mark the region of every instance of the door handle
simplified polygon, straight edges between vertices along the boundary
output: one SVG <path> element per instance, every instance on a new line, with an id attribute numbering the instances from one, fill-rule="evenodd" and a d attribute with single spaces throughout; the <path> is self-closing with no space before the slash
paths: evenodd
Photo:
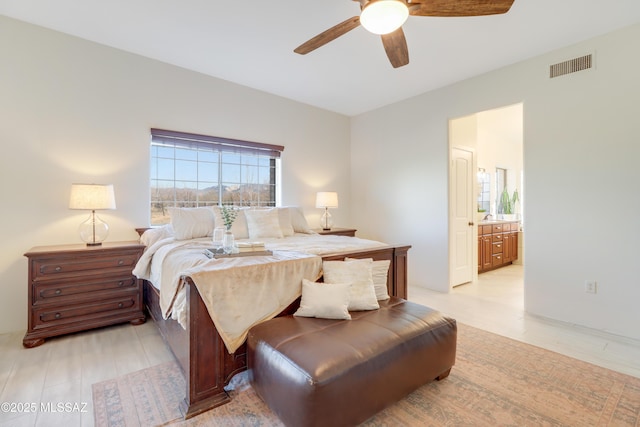
<path id="1" fill-rule="evenodd" d="M 468 225 L 470 226 L 474 226 L 474 222 L 469 222 Z"/>

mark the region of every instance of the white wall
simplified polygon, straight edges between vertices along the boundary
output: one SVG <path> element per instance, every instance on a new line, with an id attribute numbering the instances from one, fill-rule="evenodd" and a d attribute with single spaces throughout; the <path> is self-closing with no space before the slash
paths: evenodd
<path id="1" fill-rule="evenodd" d="M 638 186 L 640 182 L 640 151 L 638 110 L 640 55 L 640 24 L 492 72 L 478 77 L 352 118 L 352 217 L 360 230 L 386 241 L 411 243 L 413 247 L 409 254 L 409 284 L 448 291 L 448 168 L 448 120 L 520 102 L 524 104 L 524 160 L 527 225 L 525 279 L 526 309 L 531 313 L 633 338 L 640 339 L 640 268 L 638 246 L 640 231 Z M 548 79 L 548 65 L 592 52 L 596 53 L 596 69 L 554 79 Z M 586 279 L 598 280 L 598 294 L 586 294 L 583 287 Z"/>
<path id="2" fill-rule="evenodd" d="M 3 55 L 0 70 L 0 142 L 3 152 L 0 158 L 2 218 L 0 222 L 0 333 L 27 328 L 27 262 L 23 255 L 31 246 L 52 244 L 81 243 L 76 230 L 88 213 L 68 210 L 69 186 L 74 182 L 114 183 L 118 210 L 102 212 L 101 216 L 111 227 L 110 241 L 137 239 L 133 228 L 149 224 L 149 128 L 154 127 L 284 145 L 283 162 L 283 205 L 302 205 L 312 226 L 317 226 L 321 212 L 315 208 L 315 191 L 334 190 L 339 192 L 341 208 L 332 210 L 337 225 L 350 225 L 350 125 L 346 117 L 86 41 L 0 16 L 0 51 Z"/>

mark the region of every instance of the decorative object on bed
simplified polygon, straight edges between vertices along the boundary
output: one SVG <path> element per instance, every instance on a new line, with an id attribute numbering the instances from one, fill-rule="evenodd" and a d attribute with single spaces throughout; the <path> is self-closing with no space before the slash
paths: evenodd
<path id="1" fill-rule="evenodd" d="M 112 210 L 116 209 L 114 190 L 112 184 L 103 185 L 97 184 L 72 184 L 69 205 L 69 209 L 91 210 L 90 217 L 79 226 L 79 233 L 82 240 L 89 246 L 97 246 L 101 245 L 108 235 L 109 229 L 108 225 L 98 217 L 94 211 L 107 209 Z"/>
<path id="2" fill-rule="evenodd" d="M 220 209 L 223 221 L 227 231 L 230 231 L 234 221 L 237 217 L 238 213 L 238 209 L 232 206 L 222 205 Z"/>
<path id="3" fill-rule="evenodd" d="M 379 305 L 377 300 L 372 277 L 372 259 L 359 259 L 361 260 L 343 261 L 323 261 L 323 272 L 324 280 L 330 283 L 343 283 L 350 284 L 350 291 L 348 308 L 350 311 L 369 310 L 378 309 Z"/>
<path id="4" fill-rule="evenodd" d="M 182 208 L 168 207 L 167 210 L 170 216 L 175 239 L 178 240 L 186 240 L 204 237 L 209 237 L 213 235 L 215 220 L 214 213 L 211 207 Z"/>
<path id="5" fill-rule="evenodd" d="M 246 242 L 238 242 L 236 246 L 239 253 L 246 252 L 264 252 L 266 249 L 265 243 L 258 241 L 250 241 Z"/>
<path id="6" fill-rule="evenodd" d="M 228 230 L 224 232 L 223 239 L 222 248 L 225 254 L 232 254 L 234 251 L 235 245 L 235 241 L 233 233 Z"/>
<path id="7" fill-rule="evenodd" d="M 253 239 L 270 238 L 283 238 L 284 236 L 281 226 L 281 221 L 279 209 L 250 209 L 245 211 L 246 220 L 249 234 L 249 238 Z"/>
<path id="8" fill-rule="evenodd" d="M 372 278 L 376 297 L 378 301 L 385 300 L 390 298 L 387 287 L 387 280 L 390 264 L 390 260 L 372 261 Z M 346 257 L 344 261 L 355 261 L 355 259 Z"/>
<path id="9" fill-rule="evenodd" d="M 204 254 L 210 259 L 230 258 L 235 257 L 258 256 L 269 256 L 273 255 L 273 252 L 269 250 L 259 250 L 247 252 L 226 253 L 222 250 L 212 248 L 214 249 L 205 249 Z"/>
<path id="10" fill-rule="evenodd" d="M 245 239 L 249 237 L 245 213 L 249 208 L 244 207 L 240 208 L 235 207 L 236 216 L 232 223 L 230 230 L 233 234 L 235 239 Z M 226 226 L 224 218 L 222 212 L 222 208 L 219 206 L 214 206 L 213 208 L 216 226 Z"/>
<path id="11" fill-rule="evenodd" d="M 350 288 L 351 284 L 333 284 L 312 282 L 303 278 L 302 285 L 302 293 L 300 306 L 293 316 L 306 317 L 312 317 L 328 319 L 339 319 L 350 320 L 351 316 L 348 311 Z"/>
<path id="12" fill-rule="evenodd" d="M 216 226 L 213 233 L 212 240 L 213 245 L 214 249 L 221 249 L 223 245 L 223 240 L 225 231 L 225 227 Z"/>
<path id="13" fill-rule="evenodd" d="M 314 232 L 309 226 L 307 222 L 303 212 L 301 208 L 293 206 L 294 207 L 286 207 L 281 209 L 287 209 L 289 213 L 291 222 L 291 227 L 295 233 L 314 234 Z M 284 231 L 283 229 L 283 234 L 285 234 Z"/>
<path id="14" fill-rule="evenodd" d="M 333 220 L 331 215 L 328 210 L 330 208 L 338 208 L 338 196 L 337 192 L 318 192 L 316 196 L 316 208 L 324 208 L 324 212 L 321 217 L 320 223 L 323 230 L 330 230 L 333 225 Z"/>
<path id="15" fill-rule="evenodd" d="M 220 209 L 222 217 L 226 230 L 223 237 L 223 242 L 222 246 L 225 254 L 230 254 L 234 252 L 234 248 L 235 240 L 234 236 L 231 230 L 233 223 L 238 215 L 238 209 L 232 206 L 222 205 Z"/>

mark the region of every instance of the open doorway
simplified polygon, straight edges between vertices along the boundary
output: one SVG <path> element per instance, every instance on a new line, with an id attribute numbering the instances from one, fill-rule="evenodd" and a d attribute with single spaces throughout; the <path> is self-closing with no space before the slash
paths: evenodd
<path id="1" fill-rule="evenodd" d="M 508 225 L 515 234 L 506 235 L 517 247 L 509 246 L 509 259 L 505 259 L 504 266 L 524 263 L 524 218 L 523 201 L 526 196 L 524 185 L 523 139 L 523 104 L 519 103 L 450 120 L 449 126 L 450 170 L 450 218 L 449 222 L 450 268 L 450 288 L 463 284 L 478 281 L 478 265 L 481 271 L 498 271 L 501 258 L 502 242 L 490 242 L 484 249 L 478 232 L 483 225 L 499 226 L 503 220 L 516 221 Z M 461 150 L 473 153 L 473 160 L 467 165 L 456 160 Z M 494 258 L 494 265 L 484 269 L 481 258 L 487 250 L 489 262 Z M 462 275 L 460 267 L 469 262 L 469 256 L 473 265 L 470 273 Z M 473 207 L 464 213 L 460 206 L 466 209 L 467 203 Z M 461 178 L 468 179 L 467 184 L 461 183 Z M 465 226 L 467 239 L 461 239 L 465 232 Z M 460 172 L 461 165 L 468 169 Z M 493 239 L 500 239 L 502 235 L 496 235 Z"/>

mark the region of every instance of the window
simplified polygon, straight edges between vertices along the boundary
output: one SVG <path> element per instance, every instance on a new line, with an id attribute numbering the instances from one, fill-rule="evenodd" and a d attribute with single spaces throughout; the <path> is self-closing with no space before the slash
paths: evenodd
<path id="1" fill-rule="evenodd" d="M 490 212 L 490 174 L 483 168 L 479 168 L 477 175 L 478 189 L 477 211 L 482 213 L 489 214 Z"/>
<path id="2" fill-rule="evenodd" d="M 280 155 L 285 148 L 281 146 L 156 129 L 151 129 L 150 190 L 150 209 L 151 225 L 167 224 L 170 220 L 166 207 L 193 207 L 229 204 L 240 206 L 276 206 L 276 178 Z"/>
<path id="3" fill-rule="evenodd" d="M 498 214 L 502 214 L 506 213 L 502 194 L 507 188 L 507 169 L 496 167 L 496 211 Z"/>

